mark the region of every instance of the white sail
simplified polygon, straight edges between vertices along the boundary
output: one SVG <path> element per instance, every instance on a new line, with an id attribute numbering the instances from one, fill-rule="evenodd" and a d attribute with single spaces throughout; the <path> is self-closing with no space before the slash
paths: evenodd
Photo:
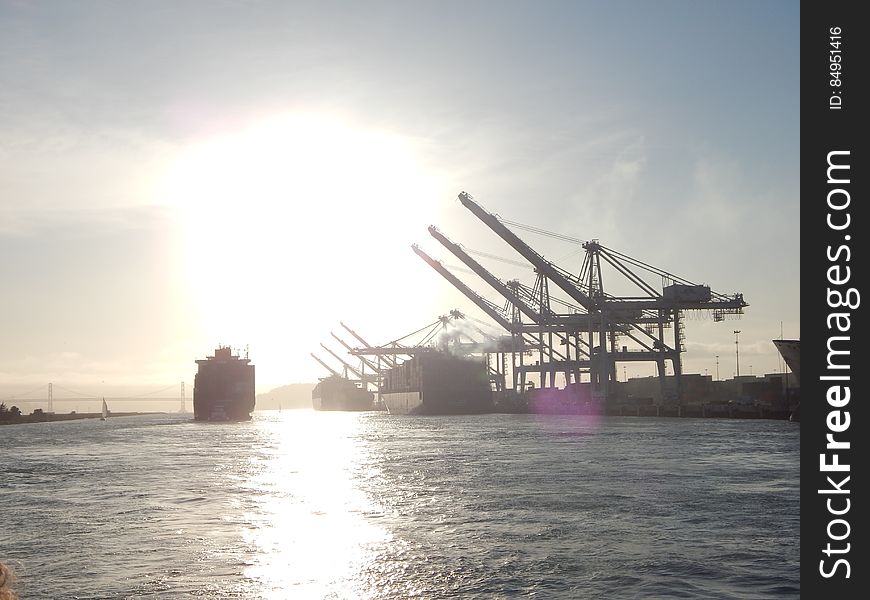
<path id="1" fill-rule="evenodd" d="M 101 420 L 106 420 L 106 419 L 108 415 L 108 410 L 107 405 L 105 399 L 102 400 L 102 405 Z"/>

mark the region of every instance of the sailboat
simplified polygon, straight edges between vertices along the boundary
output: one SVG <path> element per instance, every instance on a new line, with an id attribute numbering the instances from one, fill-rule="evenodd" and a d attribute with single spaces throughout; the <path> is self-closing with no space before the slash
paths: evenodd
<path id="1" fill-rule="evenodd" d="M 108 410 L 106 402 L 104 398 L 102 400 L 102 407 L 100 420 L 104 422 L 107 418 L 108 414 Z"/>

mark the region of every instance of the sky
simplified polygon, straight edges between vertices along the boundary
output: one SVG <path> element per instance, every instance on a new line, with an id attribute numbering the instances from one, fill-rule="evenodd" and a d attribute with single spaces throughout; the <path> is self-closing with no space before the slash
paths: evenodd
<path id="1" fill-rule="evenodd" d="M 501 217 L 580 239 L 591 239 L 718 291 L 743 293 L 749 305 L 740 321 L 688 320 L 684 371 L 713 374 L 718 354 L 722 379 L 735 374 L 735 329 L 739 331 L 741 374 L 778 371 L 774 337 L 799 338 L 799 4 L 793 1 L 739 2 L 343 2 L 193 1 L 37 3 L 0 0 L 0 331 L 0 391 L 11 393 L 54 382 L 87 394 L 117 384 L 150 391 L 193 379 L 196 363 L 221 343 L 245 350 L 256 365 L 258 392 L 291 382 L 314 381 L 324 370 L 308 356 L 344 321 L 375 344 L 399 338 L 455 308 L 486 318 L 411 252 L 410 243 L 456 265 L 425 230 L 431 223 L 465 246 L 519 261 L 518 257 L 455 199 L 464 190 Z M 582 257 L 579 246 L 519 231 L 534 248 L 576 274 Z M 533 282 L 534 273 L 514 264 L 481 260 L 499 276 Z M 456 275 L 499 304 L 497 296 L 468 274 Z M 653 365 L 627 365 L 627 376 L 653 375 Z"/>

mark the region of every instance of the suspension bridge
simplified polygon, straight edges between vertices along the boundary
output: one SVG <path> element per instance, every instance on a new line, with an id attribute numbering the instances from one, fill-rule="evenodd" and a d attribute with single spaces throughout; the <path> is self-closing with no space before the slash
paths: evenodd
<path id="1" fill-rule="evenodd" d="M 134 402 L 158 405 L 165 407 L 170 403 L 175 403 L 178 413 L 188 413 L 185 381 L 153 390 L 130 394 L 108 394 L 77 390 L 73 389 L 50 382 L 35 388 L 17 393 L 0 393 L 0 403 L 4 403 L 8 407 L 15 405 L 24 405 L 31 410 L 40 408 L 49 413 L 55 412 L 55 403 L 68 406 L 72 403 L 79 404 L 93 402 L 98 403 L 104 400 L 109 404 Z M 177 391 L 176 395 L 172 395 L 173 390 Z"/>

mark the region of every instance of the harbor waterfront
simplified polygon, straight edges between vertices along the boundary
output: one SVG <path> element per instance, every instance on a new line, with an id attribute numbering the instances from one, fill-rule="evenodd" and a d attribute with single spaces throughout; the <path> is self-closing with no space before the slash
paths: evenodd
<path id="1" fill-rule="evenodd" d="M 4 508 L 4 525 L 0 530 L 0 558 L 16 569 L 20 596 L 28 599 L 161 597 L 262 598 L 485 598 L 518 594 L 544 598 L 799 598 L 799 425 L 787 421 L 518 414 L 394 418 L 382 412 L 255 412 L 251 421 L 239 423 L 195 423 L 189 415 L 154 415 L 6 426 L 0 436 L 0 503 Z"/>

